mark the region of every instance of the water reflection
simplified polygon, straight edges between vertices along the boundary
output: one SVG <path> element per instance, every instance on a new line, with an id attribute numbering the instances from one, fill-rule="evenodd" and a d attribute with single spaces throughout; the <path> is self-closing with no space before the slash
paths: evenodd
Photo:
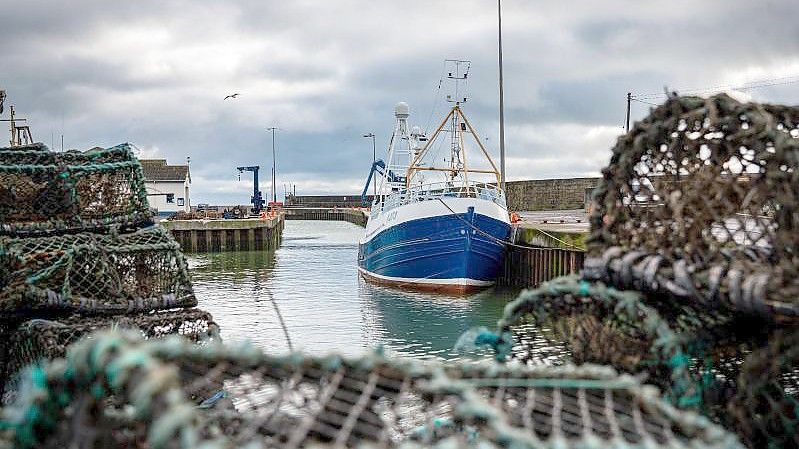
<path id="1" fill-rule="evenodd" d="M 358 355 L 367 349 L 382 346 L 387 353 L 424 358 L 453 358 L 452 347 L 462 332 L 473 326 L 482 325 L 494 328 L 505 304 L 518 292 L 489 290 L 466 297 L 403 291 L 370 284 L 359 278 L 356 266 L 357 244 L 362 228 L 345 222 L 287 221 L 282 246 L 275 252 L 236 252 L 191 256 L 189 261 L 200 306 L 211 312 L 221 327 L 223 336 L 228 341 L 250 340 L 270 351 L 286 351 L 287 344 L 269 297 L 278 304 L 295 347 L 311 353 L 341 352 Z"/>

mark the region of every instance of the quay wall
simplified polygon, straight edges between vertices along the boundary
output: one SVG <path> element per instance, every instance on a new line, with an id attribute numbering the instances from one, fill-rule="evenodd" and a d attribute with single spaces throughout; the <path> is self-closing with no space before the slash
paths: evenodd
<path id="1" fill-rule="evenodd" d="M 360 195 L 351 195 L 287 195 L 284 204 L 287 207 L 327 208 L 337 207 L 352 208 L 357 208 L 362 207 L 362 203 Z M 371 204 L 373 196 L 368 194 L 366 198 L 367 204 Z"/>
<path id="2" fill-rule="evenodd" d="M 319 220 L 342 221 L 350 222 L 359 226 L 365 227 L 368 219 L 367 213 L 360 209 L 352 208 L 290 208 L 285 210 L 286 220 Z"/>
<path id="3" fill-rule="evenodd" d="M 497 286 L 531 288 L 537 287 L 542 283 L 560 276 L 577 273 L 583 268 L 585 253 L 583 247 L 587 231 L 581 230 L 575 230 L 573 226 L 545 224 L 519 223 L 514 226 L 511 239 L 515 246 L 508 245 L 503 263 L 497 281 Z"/>
<path id="4" fill-rule="evenodd" d="M 503 264 L 496 282 L 498 286 L 509 287 L 537 287 L 542 283 L 560 276 L 577 273 L 582 269 L 585 255 L 584 251 L 556 248 L 534 247 L 507 247 Z"/>
<path id="5" fill-rule="evenodd" d="M 168 229 L 184 252 L 213 252 L 230 251 L 273 250 L 280 246 L 285 217 L 282 213 L 272 218 L 266 219 L 254 218 L 244 219 L 186 220 L 178 220 L 162 221 L 161 225 Z"/>
<path id="6" fill-rule="evenodd" d="M 584 178 L 574 178 L 510 181 L 506 183 L 508 205 L 510 210 L 517 211 L 562 210 L 587 209 L 593 189 L 597 186 L 600 178 L 588 177 Z M 284 204 L 288 207 L 339 207 L 352 208 L 361 207 L 360 195 L 288 195 Z M 366 200 L 371 203 L 372 198 L 370 194 Z"/>
<path id="7" fill-rule="evenodd" d="M 506 182 L 506 192 L 509 210 L 520 211 L 560 210 L 587 209 L 594 188 L 598 185 L 600 178 L 566 178 L 564 179 L 551 179 L 516 181 Z"/>

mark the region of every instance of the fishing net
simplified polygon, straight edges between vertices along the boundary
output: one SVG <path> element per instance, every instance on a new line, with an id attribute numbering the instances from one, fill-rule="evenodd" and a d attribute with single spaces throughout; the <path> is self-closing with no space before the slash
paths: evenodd
<path id="1" fill-rule="evenodd" d="M 682 409 L 692 409 L 736 431 L 753 447 L 763 447 L 763 442 L 780 448 L 795 435 L 799 418 L 799 352 L 794 346 L 799 340 L 799 332 L 772 327 L 756 319 L 711 311 L 702 311 L 679 304 L 656 303 L 657 307 L 646 303 L 641 293 L 615 290 L 600 283 L 581 281 L 576 277 L 563 277 L 544 284 L 538 289 L 525 291 L 514 301 L 507 305 L 495 333 L 485 329 L 466 332 L 459 342 L 461 348 L 483 345 L 493 346 L 498 359 L 534 366 L 544 363 L 593 363 L 609 365 L 621 371 L 633 374 L 643 382 L 657 386 L 667 400 Z M 542 358 L 541 347 L 553 347 L 560 356 L 557 360 Z"/>
<path id="2" fill-rule="evenodd" d="M 722 94 L 706 99 L 691 97 L 672 97 L 617 141 L 610 164 L 603 171 L 603 178 L 595 192 L 584 274 L 586 278 L 606 281 L 620 288 L 633 289 L 684 302 L 696 302 L 713 309 L 723 306 L 736 311 L 782 321 L 799 321 L 799 127 L 799 108 L 739 102 Z"/>
<path id="3" fill-rule="evenodd" d="M 180 251 L 179 245 L 161 226 L 152 226 L 134 232 L 123 234 L 96 234 L 90 233 L 32 238 L 0 237 L 0 316 L 35 316 L 48 311 L 76 311 L 87 314 L 112 314 L 146 312 L 153 310 L 195 306 L 196 302 L 190 282 L 186 260 Z"/>
<path id="4" fill-rule="evenodd" d="M 250 346 L 191 345 L 172 338 L 144 342 L 136 335 L 115 332 L 97 334 L 69 349 L 67 357 L 26 371 L 17 400 L 0 412 L 0 446 L 57 448 L 134 447 L 160 448 L 431 447 L 556 447 L 565 448 L 664 447 L 741 448 L 735 437 L 695 414 L 678 411 L 663 402 L 654 389 L 641 387 L 635 379 L 602 367 L 516 368 L 394 360 L 375 355 L 353 359 L 299 355 L 269 356 Z"/>
<path id="5" fill-rule="evenodd" d="M 111 225 L 130 229 L 152 221 L 140 164 L 133 154 L 128 143 L 107 149 L 97 149 L 84 152 L 72 151 L 56 153 L 45 151 L 46 147 L 40 144 L 33 147 L 0 149 L 0 233 L 11 235 L 30 235 L 106 229 Z"/>
<path id="6" fill-rule="evenodd" d="M 719 335 L 734 333 L 720 331 L 733 326 L 734 321 L 727 316 L 698 313 L 690 309 L 658 310 L 644 303 L 641 295 L 631 291 L 620 291 L 601 284 L 581 281 L 575 276 L 557 278 L 537 289 L 524 291 L 516 300 L 507 305 L 496 333 L 488 332 L 467 337 L 475 345 L 492 345 L 501 361 L 509 359 L 532 365 L 550 362 L 541 358 L 541 338 L 561 355 L 554 363 L 594 363 L 612 366 L 620 371 L 638 375 L 647 383 L 657 385 L 669 400 L 681 407 L 707 411 L 707 407 L 719 407 L 718 402 L 705 400 L 708 392 L 723 388 L 732 374 L 725 375 L 717 368 L 732 363 L 725 348 L 736 340 L 721 344 Z"/>
<path id="7" fill-rule="evenodd" d="M 64 356 L 68 346 L 95 331 L 108 328 L 123 329 L 137 329 L 145 339 L 164 337 L 168 335 L 180 335 L 191 341 L 198 342 L 219 338 L 219 330 L 210 313 L 197 309 L 180 309 L 131 316 L 99 317 L 92 317 L 77 315 L 72 315 L 51 320 L 35 319 L 23 322 L 3 343 L 8 355 L 4 366 L 6 380 L 10 379 L 22 368 L 43 359 L 51 359 Z M 6 393 L 13 390 L 13 386 L 6 384 Z"/>
<path id="8" fill-rule="evenodd" d="M 769 336 L 769 341 L 765 346 L 751 353 L 740 367 L 740 373 L 737 380 L 740 387 L 730 399 L 728 406 L 729 416 L 725 424 L 738 432 L 749 447 L 766 447 L 795 448 L 799 447 L 799 329 L 779 329 Z"/>

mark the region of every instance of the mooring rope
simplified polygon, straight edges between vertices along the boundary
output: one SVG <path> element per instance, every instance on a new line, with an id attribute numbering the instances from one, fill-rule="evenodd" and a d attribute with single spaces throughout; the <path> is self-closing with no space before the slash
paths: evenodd
<path id="1" fill-rule="evenodd" d="M 284 333 L 287 343 L 289 351 L 293 351 L 293 347 L 287 327 L 277 304 L 277 303 L 270 290 L 267 287 L 266 292 L 268 297 L 273 306 L 280 325 Z"/>
<path id="2" fill-rule="evenodd" d="M 441 198 L 437 198 L 454 216 L 466 224 L 471 228 L 482 235 L 496 242 L 497 243 L 512 247 L 528 250 L 538 249 L 535 247 L 520 245 L 501 239 L 487 233 L 465 219 L 461 215 L 457 213 L 448 205 Z M 536 229 L 551 238 L 559 242 L 579 250 L 583 250 L 581 248 L 557 238 L 548 233 L 539 229 Z"/>

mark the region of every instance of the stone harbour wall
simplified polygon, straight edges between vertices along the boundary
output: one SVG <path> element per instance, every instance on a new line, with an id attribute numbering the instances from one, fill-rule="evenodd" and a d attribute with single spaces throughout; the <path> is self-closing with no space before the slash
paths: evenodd
<path id="1" fill-rule="evenodd" d="M 540 180 L 512 181 L 506 182 L 507 196 L 509 209 L 515 211 L 562 210 L 582 209 L 586 208 L 590 202 L 590 196 L 594 188 L 598 185 L 600 178 L 591 178 L 546 179 Z"/>

